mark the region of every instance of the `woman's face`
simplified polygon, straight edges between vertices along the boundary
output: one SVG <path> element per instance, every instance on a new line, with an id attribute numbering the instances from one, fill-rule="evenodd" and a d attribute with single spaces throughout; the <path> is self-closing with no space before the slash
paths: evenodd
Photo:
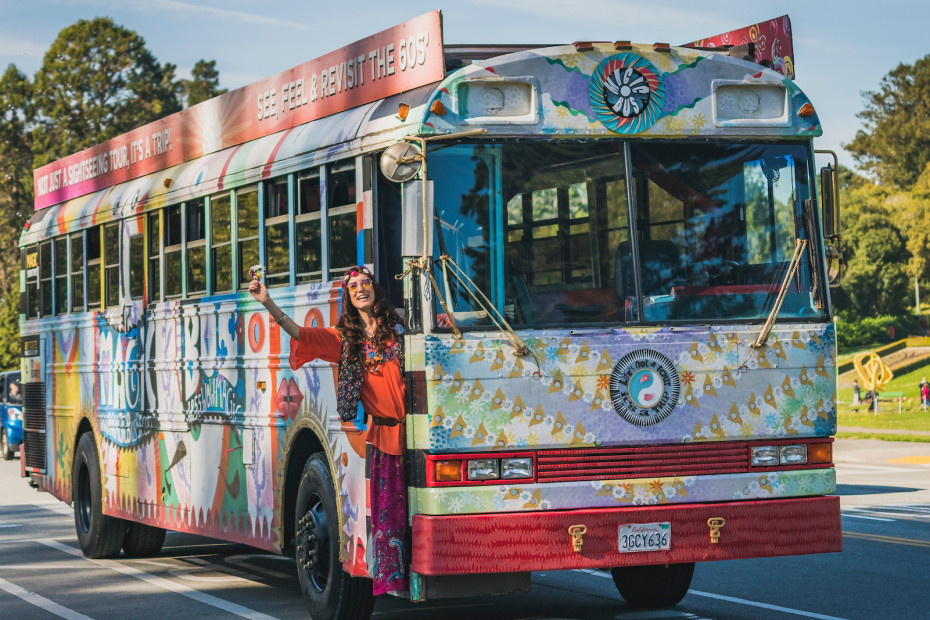
<path id="1" fill-rule="evenodd" d="M 356 309 L 362 312 L 369 312 L 373 306 L 375 295 L 372 281 L 370 276 L 362 273 L 350 278 L 346 285 L 350 301 Z"/>

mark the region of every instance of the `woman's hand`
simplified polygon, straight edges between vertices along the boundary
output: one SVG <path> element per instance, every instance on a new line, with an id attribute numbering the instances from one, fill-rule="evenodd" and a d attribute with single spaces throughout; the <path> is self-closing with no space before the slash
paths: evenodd
<path id="1" fill-rule="evenodd" d="M 268 290 L 261 281 L 257 279 L 253 279 L 250 283 L 248 291 L 255 299 L 264 305 L 269 299 Z"/>

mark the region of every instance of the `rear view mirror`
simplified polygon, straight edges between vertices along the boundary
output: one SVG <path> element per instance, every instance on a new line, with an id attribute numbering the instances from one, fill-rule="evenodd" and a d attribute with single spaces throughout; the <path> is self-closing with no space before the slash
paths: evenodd
<path id="1" fill-rule="evenodd" d="M 820 178 L 822 225 L 824 239 L 838 240 L 841 236 L 840 223 L 840 213 L 837 171 L 835 163 L 821 169 Z M 835 162 L 837 157 L 833 152 L 825 151 L 833 155 Z"/>

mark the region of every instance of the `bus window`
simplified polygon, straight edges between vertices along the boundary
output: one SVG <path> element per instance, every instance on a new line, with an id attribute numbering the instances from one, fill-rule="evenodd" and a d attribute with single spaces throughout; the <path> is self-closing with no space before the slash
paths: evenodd
<path id="1" fill-rule="evenodd" d="M 148 298 L 150 302 L 158 302 L 161 298 L 161 254 L 160 241 L 161 237 L 160 216 L 161 211 L 150 213 L 147 220 L 148 248 L 148 266 L 149 270 L 148 277 Z"/>
<path id="2" fill-rule="evenodd" d="M 40 266 L 40 292 L 41 316 L 51 316 L 53 307 L 52 292 L 53 283 L 52 280 L 52 254 L 51 241 L 40 244 L 39 260 Z"/>
<path id="3" fill-rule="evenodd" d="M 347 160 L 329 166 L 327 182 L 327 220 L 329 232 L 328 244 L 329 266 L 329 279 L 338 279 L 347 268 L 357 264 L 356 223 L 356 189 L 354 160 Z"/>
<path id="4" fill-rule="evenodd" d="M 105 302 L 106 308 L 118 306 L 120 301 L 119 286 L 119 239 L 120 235 L 119 224 L 109 224 L 104 227 L 104 264 Z"/>
<path id="5" fill-rule="evenodd" d="M 144 252 L 145 248 L 144 235 L 138 234 L 130 237 L 129 244 L 129 293 L 131 299 L 139 299 L 143 298 L 144 284 L 145 258 Z"/>
<path id="6" fill-rule="evenodd" d="M 165 263 L 165 298 L 178 298 L 182 292 L 182 228 L 181 205 L 174 205 L 166 208 L 163 234 Z"/>
<path id="7" fill-rule="evenodd" d="M 240 288 L 247 287 L 251 279 L 249 272 L 251 266 L 258 264 L 259 260 L 259 237 L 258 195 L 257 188 L 254 186 L 236 191 L 236 206 L 237 218 L 239 271 L 238 284 Z"/>
<path id="8" fill-rule="evenodd" d="M 185 219 L 186 234 L 187 292 L 188 296 L 206 293 L 205 212 L 205 200 L 202 198 L 185 203 L 186 213 Z"/>
<path id="9" fill-rule="evenodd" d="M 55 314 L 64 314 L 68 312 L 68 267 L 67 236 L 59 236 L 54 241 L 54 256 L 53 260 L 54 264 L 55 294 L 55 306 L 54 310 Z"/>
<path id="10" fill-rule="evenodd" d="M 213 274 L 213 292 L 225 292 L 232 291 L 232 264 L 231 205 L 231 195 L 227 193 L 210 198 L 211 226 L 211 255 Z"/>
<path id="11" fill-rule="evenodd" d="M 86 239 L 86 261 L 87 283 L 87 305 L 88 309 L 99 308 L 101 304 L 101 237 L 102 231 L 100 226 L 96 226 L 88 229 Z"/>
<path id="12" fill-rule="evenodd" d="M 84 307 L 84 237 L 83 233 L 78 233 L 70 236 L 70 259 L 71 289 L 72 293 L 71 306 L 72 311 L 83 311 Z"/>
<path id="13" fill-rule="evenodd" d="M 290 259 L 288 227 L 288 184 L 286 178 L 272 180 L 266 185 L 265 216 L 265 244 L 267 259 L 267 265 L 266 286 L 289 284 Z"/>
<path id="14" fill-rule="evenodd" d="M 39 255 L 38 246 L 33 245 L 24 249 L 22 253 L 22 262 L 25 269 L 26 275 L 25 309 L 27 318 L 35 318 L 39 316 Z"/>
<path id="15" fill-rule="evenodd" d="M 297 251 L 296 262 L 297 282 L 317 282 L 322 281 L 321 234 L 321 198 L 319 169 L 314 169 L 300 175 L 298 179 L 297 206 L 297 211 L 295 219 Z"/>

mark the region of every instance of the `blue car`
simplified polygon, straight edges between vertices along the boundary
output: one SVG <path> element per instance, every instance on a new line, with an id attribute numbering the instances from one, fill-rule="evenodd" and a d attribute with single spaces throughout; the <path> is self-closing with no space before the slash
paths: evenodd
<path id="1" fill-rule="evenodd" d="M 12 460 L 23 440 L 22 392 L 20 371 L 0 373 L 0 454 L 4 460 Z"/>

